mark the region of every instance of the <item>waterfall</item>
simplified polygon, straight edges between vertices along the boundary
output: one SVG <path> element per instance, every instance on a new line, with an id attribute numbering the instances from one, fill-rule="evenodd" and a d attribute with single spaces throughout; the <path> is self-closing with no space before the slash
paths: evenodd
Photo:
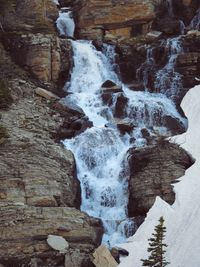
<path id="1" fill-rule="evenodd" d="M 158 87 L 160 92 L 164 94 L 168 97 L 173 98 L 174 96 L 179 94 L 182 88 L 182 78 L 180 74 L 174 70 L 175 65 L 177 57 L 177 56 L 183 52 L 182 42 L 181 41 L 181 37 L 174 37 L 176 38 L 171 38 L 167 40 L 166 48 L 168 51 L 168 61 L 166 65 L 162 69 L 157 72 L 156 77 L 155 86 L 157 89 Z"/>
<path id="2" fill-rule="evenodd" d="M 75 24 L 72 15 L 72 11 L 71 11 L 67 9 L 61 9 L 59 12 L 59 16 L 56 22 L 56 25 L 60 35 L 69 37 L 73 37 L 74 36 Z"/>
<path id="3" fill-rule="evenodd" d="M 194 17 L 190 23 L 189 27 L 192 29 L 196 30 L 200 30 L 200 8 L 197 13 Z"/>
<path id="4" fill-rule="evenodd" d="M 129 234 L 133 234 L 134 222 L 127 217 L 128 190 L 128 170 L 126 156 L 126 152 L 131 146 L 131 137 L 135 137 L 135 146 L 145 145 L 145 140 L 142 136 L 140 130 L 145 126 L 152 132 L 154 128 L 159 128 L 161 133 L 166 133 L 165 127 L 162 127 L 162 116 L 167 115 L 177 118 L 181 118 L 175 108 L 173 103 L 162 94 L 151 94 L 147 92 L 135 92 L 131 91 L 122 84 L 114 70 L 116 66 L 114 58 L 114 47 L 109 45 L 104 45 L 104 53 L 97 51 L 90 41 L 72 41 L 74 64 L 71 74 L 71 81 L 66 83 L 65 90 L 71 93 L 67 98 L 67 101 L 71 101 L 81 107 L 89 118 L 93 121 L 94 126 L 75 138 L 64 141 L 66 148 L 71 150 L 75 156 L 77 167 L 78 177 L 80 181 L 82 190 L 82 202 L 81 209 L 91 215 L 99 218 L 103 221 L 105 232 L 103 238 L 103 242 L 112 246 L 119 242 L 123 242 Z M 101 85 L 108 79 L 123 86 L 124 95 L 129 98 L 126 108 L 126 115 L 136 127 L 132 133 L 121 136 L 114 124 L 115 119 L 113 109 L 115 106 L 115 99 L 113 96 L 113 105 L 110 107 L 102 103 L 101 96 Z"/>
<path id="5" fill-rule="evenodd" d="M 149 48 L 147 48 L 146 59 L 146 60 L 137 71 L 137 75 L 136 73 L 137 78 L 143 82 L 144 86 L 146 91 L 150 91 L 151 89 L 149 87 L 149 73 L 152 68 L 152 67 L 154 64 L 153 52 L 153 48 L 151 47 Z"/>

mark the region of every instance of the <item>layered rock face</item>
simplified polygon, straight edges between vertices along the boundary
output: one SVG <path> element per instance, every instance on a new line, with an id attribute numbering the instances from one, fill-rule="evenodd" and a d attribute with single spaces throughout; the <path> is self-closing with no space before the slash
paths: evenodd
<path id="1" fill-rule="evenodd" d="M 91 261 L 91 255 L 95 247 L 99 245 L 101 241 L 101 236 L 103 231 L 101 222 L 84 214 L 77 210 L 80 206 L 80 188 L 78 180 L 76 178 L 76 170 L 74 158 L 71 152 L 66 150 L 62 146 L 55 143 L 52 137 L 56 132 L 57 127 L 64 121 L 58 112 L 51 109 L 48 105 L 49 101 L 34 94 L 35 86 L 32 84 L 23 80 L 15 79 L 10 85 L 12 92 L 14 103 L 9 110 L 1 112 L 1 123 L 8 131 L 9 137 L 4 143 L 0 145 L 0 175 L 1 179 L 0 198 L 0 213 L 2 218 L 0 228 L 4 229 L 0 237 L 0 263 L 7 267 L 26 266 L 65 266 L 70 267 L 85 266 L 89 266 Z M 46 239 L 49 234 L 63 236 L 69 243 L 69 248 L 66 255 L 52 250 L 47 244 Z"/>
<path id="2" fill-rule="evenodd" d="M 70 41 L 66 40 L 59 39 L 56 35 L 52 34 L 39 33 L 35 34 L 31 33 L 27 34 L 17 34 L 13 33 L 11 34 L 7 34 L 4 38 L 4 44 L 9 50 L 12 57 L 15 62 L 22 67 L 28 71 L 34 78 L 43 83 L 48 82 L 57 82 L 63 84 L 63 82 L 67 80 L 70 68 L 71 68 L 71 46 Z M 23 57 L 21 56 L 23 53 Z"/>
<path id="3" fill-rule="evenodd" d="M 25 205 L 26 206 L 21 206 L 18 204 L 13 205 L 1 205 L 0 210 L 2 218 L 0 225 L 0 229 L 4 229 L 0 239 L 0 262 L 5 266 L 13 267 L 20 266 L 29 266 L 33 267 L 38 266 L 64 266 L 65 261 L 65 267 L 90 266 L 90 254 L 96 245 L 100 243 L 99 234 L 102 232 L 101 225 L 97 219 L 93 219 L 77 210 L 72 208 L 62 207 L 58 208 L 42 207 L 38 208 Z M 53 251 L 51 247 L 47 244 L 47 237 L 49 233 L 64 237 L 68 242 L 70 246 L 66 254 L 58 251 Z"/>
<path id="4" fill-rule="evenodd" d="M 131 1 L 133 0 L 125 1 L 117 1 L 105 0 L 101 1 L 97 0 L 92 0 L 88 1 L 81 1 L 81 7 L 78 12 L 78 24 L 77 24 L 79 36 L 80 38 L 93 39 L 98 39 L 102 40 L 106 34 L 111 34 L 117 37 L 123 36 L 127 37 L 131 37 L 138 28 L 143 32 L 147 31 L 149 26 L 149 22 L 155 18 L 155 10 L 152 1 Z"/>
<path id="5" fill-rule="evenodd" d="M 34 78 L 45 86 L 45 83 L 53 83 L 58 84 L 61 88 L 68 77 L 71 66 L 71 54 L 72 56 L 70 41 L 57 38 L 55 23 L 58 16 L 58 10 L 55 3 L 51 0 L 46 0 L 44 1 L 40 0 L 38 1 L 16 1 L 15 6 L 9 10 L 5 10 L 3 17 L 3 22 L 2 26 L 5 32 L 2 34 L 2 38 L 4 45 L 11 55 L 14 61 L 23 68 L 27 70 L 31 75 Z"/>
<path id="6" fill-rule="evenodd" d="M 88 267 L 92 265 L 92 254 L 95 248 L 100 244 L 103 231 L 102 223 L 97 219 L 91 217 L 79 211 L 81 199 L 79 182 L 76 176 L 76 167 L 73 155 L 60 144 L 55 143 L 54 139 L 57 135 L 58 130 L 68 117 L 72 116 L 68 108 L 64 113 L 53 107 L 58 103 L 59 97 L 43 89 L 46 88 L 60 93 L 59 89 L 67 79 L 71 61 L 71 46 L 68 40 L 57 38 L 53 26 L 57 13 L 56 5 L 51 1 L 16 1 L 16 13 L 10 18 L 8 13 L 4 13 L 4 31 L 10 31 L 1 33 L 1 40 L 7 50 L 5 51 L 0 43 L 1 64 L 0 71 L 0 82 L 10 79 L 5 91 L 5 98 L 11 94 L 13 103 L 9 109 L 1 110 L 0 121 L 0 178 L 1 182 L 0 191 L 0 214 L 2 219 L 0 225 L 1 232 L 0 237 L 0 264 L 6 267 L 37 266 Z M 54 250 L 47 243 L 48 234 L 64 237 L 70 246 L 65 253 Z M 9 54 L 18 66 L 10 60 Z M 45 15 L 45 22 L 41 19 Z M 38 89 L 38 85 L 44 87 Z"/>
<path id="7" fill-rule="evenodd" d="M 129 185 L 129 203 L 128 207 L 130 216 L 144 216 L 152 206 L 155 200 L 156 196 L 160 196 L 166 201 L 171 204 L 174 202 L 174 194 L 173 189 L 171 184 L 177 182 L 176 179 L 184 175 L 186 169 L 190 167 L 193 163 L 193 161 L 187 153 L 176 145 L 170 143 L 166 141 L 160 141 L 157 145 L 139 149 L 131 149 L 129 152 L 130 180 Z"/>

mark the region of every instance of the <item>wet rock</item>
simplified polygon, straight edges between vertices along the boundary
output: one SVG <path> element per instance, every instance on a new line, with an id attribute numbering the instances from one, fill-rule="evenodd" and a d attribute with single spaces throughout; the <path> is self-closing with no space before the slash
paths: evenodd
<path id="1" fill-rule="evenodd" d="M 81 116 L 84 115 L 84 111 L 77 105 L 73 103 L 69 100 L 67 98 L 63 99 L 60 103 L 62 106 L 63 104 L 63 110 L 67 111 L 72 114 L 75 115 Z"/>
<path id="2" fill-rule="evenodd" d="M 156 29 L 154 30 L 159 31 L 169 36 L 171 35 L 175 35 L 180 33 L 180 21 L 175 19 L 173 19 L 169 17 L 165 17 L 163 18 L 158 19 L 154 22 L 153 29 Z"/>
<path id="3" fill-rule="evenodd" d="M 84 116 L 84 117 L 76 119 L 77 120 L 72 120 L 72 118 L 66 118 L 62 126 L 58 129 L 57 134 L 57 139 L 60 140 L 69 139 L 78 135 L 83 132 L 88 128 L 92 127 L 93 125 L 94 124 L 90 121 L 89 121 L 88 117 Z"/>
<path id="4" fill-rule="evenodd" d="M 115 104 L 114 116 L 117 118 L 123 118 L 125 115 L 125 108 L 128 102 L 128 98 L 122 93 L 119 93 L 116 99 Z"/>
<path id="5" fill-rule="evenodd" d="M 135 81 L 129 84 L 126 84 L 126 85 L 130 90 L 135 91 L 144 91 L 145 88 L 144 87 L 143 83 L 138 81 Z"/>
<path id="6" fill-rule="evenodd" d="M 102 84 L 101 89 L 101 95 L 102 99 L 105 104 L 110 105 L 113 103 L 113 98 L 114 94 L 116 94 L 120 92 L 123 92 L 122 87 L 122 86 L 117 85 L 113 82 L 108 80 Z"/>
<path id="7" fill-rule="evenodd" d="M 141 131 L 142 137 L 148 140 L 150 138 L 150 134 L 148 130 L 146 128 L 142 128 Z"/>
<path id="8" fill-rule="evenodd" d="M 185 132 L 185 127 L 181 121 L 177 118 L 172 117 L 168 115 L 167 115 L 162 118 L 163 126 L 167 127 L 172 133 L 172 134 L 176 135 L 174 134 L 180 134 L 184 132 Z"/>
<path id="9" fill-rule="evenodd" d="M 161 139 L 157 145 L 146 147 L 145 148 L 131 149 L 129 151 L 129 163 L 130 169 L 129 192 L 129 202 L 128 206 L 129 216 L 132 217 L 140 215 L 145 217 L 145 215 L 154 203 L 156 196 L 160 196 L 171 205 L 174 201 L 174 193 L 171 184 L 176 181 L 176 179 L 184 175 L 186 169 L 190 167 L 193 163 L 193 161 L 187 153 L 176 145 L 168 142 Z"/>
<path id="10" fill-rule="evenodd" d="M 116 85 L 113 81 L 107 80 L 102 84 L 102 86 L 100 87 L 104 88 L 108 88 L 116 86 Z"/>
<path id="11" fill-rule="evenodd" d="M 135 126 L 134 125 L 130 120 L 120 120 L 116 122 L 117 126 L 117 127 L 121 133 L 122 134 L 128 133 L 130 134 L 133 130 Z"/>

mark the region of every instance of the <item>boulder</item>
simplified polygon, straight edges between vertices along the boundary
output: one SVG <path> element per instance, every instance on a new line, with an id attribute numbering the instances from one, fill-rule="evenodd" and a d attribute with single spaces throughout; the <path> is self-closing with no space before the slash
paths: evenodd
<path id="1" fill-rule="evenodd" d="M 55 250 L 59 251 L 61 253 L 66 253 L 69 247 L 69 243 L 61 236 L 52 235 L 48 235 L 47 242 L 49 246 Z"/>
<path id="2" fill-rule="evenodd" d="M 150 31 L 152 32 L 148 32 L 146 36 L 148 40 L 153 41 L 157 40 L 157 39 L 161 38 L 162 34 L 162 32 L 158 31 Z"/>
<path id="3" fill-rule="evenodd" d="M 95 250 L 95 251 L 93 255 L 94 257 L 93 263 L 94 263 L 96 267 L 114 267 L 118 266 L 118 264 L 115 260 L 111 254 L 109 250 L 106 246 L 102 245 Z"/>
<path id="4" fill-rule="evenodd" d="M 59 98 L 59 97 L 51 92 L 46 90 L 46 89 L 38 87 L 35 89 L 35 93 L 40 96 L 48 100 L 58 100 Z"/>
<path id="5" fill-rule="evenodd" d="M 125 115 L 125 108 L 128 102 L 128 98 L 122 93 L 118 93 L 118 95 L 116 99 L 114 111 L 114 116 L 117 118 L 123 118 Z"/>
<path id="6" fill-rule="evenodd" d="M 129 182 L 129 196 L 128 211 L 130 217 L 139 216 L 145 216 L 148 211 L 154 203 L 156 196 L 160 196 L 171 205 L 173 203 L 175 198 L 172 186 L 172 183 L 176 182 L 176 179 L 184 175 L 186 169 L 190 167 L 193 163 L 193 161 L 187 153 L 182 149 L 178 146 L 162 139 L 156 145 L 135 149 L 130 149 L 129 152 L 130 179 Z"/>
<path id="7" fill-rule="evenodd" d="M 180 134 L 184 132 L 185 132 L 186 129 L 182 122 L 177 118 L 172 117 L 168 115 L 167 115 L 162 118 L 162 120 L 163 126 L 167 127 L 172 133 L 172 134 L 176 135 L 174 134 Z"/>
<path id="8" fill-rule="evenodd" d="M 117 123 L 116 121 L 117 127 L 121 133 L 122 134 L 128 133 L 130 134 L 133 130 L 135 126 L 134 125 L 130 120 L 126 119 L 122 120 L 118 120 Z"/>
<path id="9" fill-rule="evenodd" d="M 109 80 L 106 80 L 102 85 L 101 87 L 104 88 L 108 88 L 116 86 L 116 85 L 113 81 Z"/>
<path id="10" fill-rule="evenodd" d="M 117 85 L 113 82 L 108 80 L 102 84 L 101 89 L 101 95 L 102 99 L 105 104 L 111 105 L 113 101 L 113 94 L 121 93 L 123 92 L 122 87 L 123 86 Z"/>

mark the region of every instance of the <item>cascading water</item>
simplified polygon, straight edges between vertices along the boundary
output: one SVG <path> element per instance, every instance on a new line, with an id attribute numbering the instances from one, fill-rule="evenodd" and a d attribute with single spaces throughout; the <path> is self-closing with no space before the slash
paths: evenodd
<path id="1" fill-rule="evenodd" d="M 60 35 L 71 37 L 75 36 L 74 35 L 75 25 L 72 15 L 72 11 L 71 11 L 67 9 L 61 9 L 59 12 L 59 16 L 56 22 L 56 25 Z"/>
<path id="2" fill-rule="evenodd" d="M 164 136 L 168 130 L 162 126 L 162 117 L 168 115 L 181 121 L 182 119 L 176 110 L 174 104 L 162 94 L 152 94 L 148 92 L 135 92 L 131 91 L 120 82 L 116 70 L 114 46 L 103 44 L 103 52 L 97 51 L 90 41 L 78 40 L 80 41 L 71 41 L 73 49 L 74 66 L 71 72 L 71 80 L 65 84 L 65 90 L 71 93 L 66 98 L 66 104 L 70 102 L 81 107 L 92 122 L 94 126 L 74 138 L 64 141 L 64 145 L 73 152 L 76 160 L 78 177 L 80 181 L 82 190 L 82 202 L 81 209 L 90 215 L 99 218 L 103 221 L 105 232 L 103 238 L 103 243 L 113 246 L 117 243 L 122 242 L 129 236 L 133 234 L 134 221 L 128 218 L 127 214 L 128 192 L 128 179 L 129 175 L 126 154 L 128 149 L 134 144 L 136 147 L 144 145 L 146 141 L 142 136 L 141 131 L 142 128 L 147 128 L 151 134 L 162 133 Z M 101 94 L 101 86 L 106 80 L 110 80 L 122 86 L 124 97 L 129 98 L 124 111 L 126 116 L 134 125 L 134 129 L 130 134 L 121 135 L 114 122 L 120 118 L 115 118 L 116 103 L 119 95 L 114 93 L 112 106 L 105 105 L 102 101 Z M 69 27 L 69 20 L 65 21 L 67 30 Z M 151 57 L 149 52 L 149 62 Z"/>
<path id="3" fill-rule="evenodd" d="M 123 86 L 125 94 L 129 97 L 129 102 L 127 106 L 127 115 L 137 127 L 133 134 L 127 135 L 121 137 L 116 127 L 105 127 L 109 121 L 113 122 L 113 116 L 112 109 L 102 103 L 101 96 L 101 86 L 104 81 L 108 79 L 120 84 L 117 74 L 113 70 L 114 56 L 112 47 L 105 47 L 105 53 L 108 57 L 101 52 L 97 51 L 90 41 L 72 41 L 74 56 L 74 67 L 71 74 L 71 80 L 65 87 L 71 94 L 67 97 L 67 101 L 70 101 L 80 106 L 89 118 L 93 121 L 94 127 L 87 130 L 80 135 L 70 140 L 65 140 L 64 145 L 74 153 L 76 160 L 78 172 L 78 177 L 81 183 L 82 191 L 82 204 L 81 209 L 90 215 L 101 218 L 104 224 L 105 231 L 103 242 L 112 245 L 122 241 L 126 238 L 127 232 L 132 233 L 134 222 L 127 218 L 128 184 L 128 175 L 126 163 L 126 153 L 130 146 L 130 137 L 137 135 L 139 138 L 139 129 L 145 126 L 150 127 L 161 124 L 156 122 L 156 116 L 169 114 L 174 117 L 180 117 L 171 101 L 167 100 L 165 96 L 141 92 L 131 92 L 127 87 Z M 109 115 L 104 116 L 106 110 Z M 135 141 L 139 146 L 139 140 Z M 140 135 L 140 142 L 142 138 Z"/>
<path id="4" fill-rule="evenodd" d="M 181 37 L 174 37 L 176 38 L 171 38 L 167 40 L 166 48 L 168 51 L 168 61 L 164 68 L 158 71 L 156 75 L 155 88 L 159 88 L 159 91 L 164 94 L 168 97 L 172 98 L 172 100 L 175 95 L 178 95 L 182 88 L 182 78 L 180 74 L 174 70 L 175 65 L 177 57 L 177 56 L 183 52 L 182 42 L 181 41 Z"/>
<path id="5" fill-rule="evenodd" d="M 153 48 L 149 47 L 151 48 L 147 48 L 146 56 L 146 60 L 137 71 L 137 78 L 142 81 L 146 91 L 148 91 L 150 90 L 149 85 L 149 72 L 154 64 L 153 52 Z"/>
<path id="6" fill-rule="evenodd" d="M 200 30 L 200 8 L 197 13 L 194 17 L 190 23 L 189 27 L 192 29 L 196 30 Z"/>

